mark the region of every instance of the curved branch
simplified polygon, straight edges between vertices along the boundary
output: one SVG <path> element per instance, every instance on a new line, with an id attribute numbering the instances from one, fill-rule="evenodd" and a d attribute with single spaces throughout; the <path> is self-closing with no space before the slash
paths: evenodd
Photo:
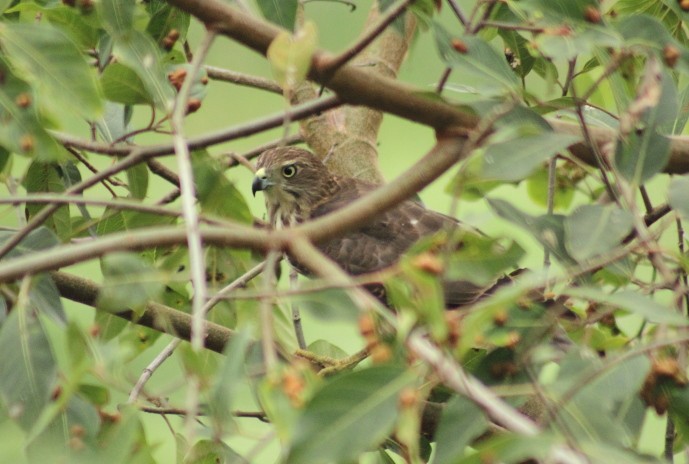
<path id="1" fill-rule="evenodd" d="M 319 49 L 314 55 L 308 77 L 336 92 L 342 103 L 367 106 L 433 127 L 440 132 L 454 132 L 457 128 L 472 129 L 477 125 L 478 118 L 439 99 L 429 99 L 420 91 L 391 79 L 376 75 L 351 65 L 344 65 L 331 76 L 327 72 L 327 65 L 332 59 L 333 55 Z M 218 0 L 166 0 L 171 4 L 193 15 L 210 27 L 263 55 L 281 29 L 245 14 Z M 670 159 L 664 171 L 670 173 L 689 173 L 689 137 L 672 137 Z M 615 140 L 617 135 L 615 131 L 601 128 L 591 128 L 593 141 L 600 147 Z M 552 119 L 547 119 L 557 132 L 581 135 L 581 129 L 577 124 Z M 589 164 L 593 164 L 594 160 L 591 148 L 580 142 L 570 147 L 573 154 Z"/>
<path id="2" fill-rule="evenodd" d="M 201 235 L 204 243 L 209 245 L 250 248 L 261 251 L 276 250 L 286 251 L 294 238 L 306 238 L 316 243 L 356 228 L 381 212 L 391 208 L 415 194 L 436 179 L 461 158 L 465 151 L 465 142 L 461 139 L 449 139 L 439 142 L 430 152 L 394 181 L 368 194 L 345 207 L 325 216 L 293 228 L 271 231 L 254 228 L 239 224 L 232 226 L 201 228 Z M 187 243 L 184 230 L 177 227 L 157 227 L 112 234 L 89 241 L 61 246 L 57 248 L 21 256 L 0 263 L 0 282 L 11 281 L 27 274 L 56 269 L 97 257 L 116 251 L 145 249 L 154 246 L 171 246 Z"/>
<path id="3" fill-rule="evenodd" d="M 143 326 L 151 328 L 184 340 L 189 341 L 191 333 L 191 319 L 190 315 L 158 303 L 151 302 L 147 304 L 144 313 L 139 317 L 131 310 L 126 310 L 109 313 L 115 316 Z M 95 306 L 100 288 L 96 283 L 64 272 L 52 272 L 51 275 L 60 293 L 64 298 L 90 306 Z M 222 354 L 225 346 L 234 333 L 231 329 L 219 325 L 206 320 L 205 327 L 204 347 Z"/>
<path id="4" fill-rule="evenodd" d="M 232 83 L 239 85 L 255 88 L 278 94 L 282 97 L 283 89 L 274 81 L 260 77 L 241 73 L 213 66 L 206 65 L 205 68 L 209 78 Z"/>
<path id="5" fill-rule="evenodd" d="M 248 136 L 270 129 L 282 126 L 285 120 L 297 121 L 316 113 L 329 110 L 342 104 L 336 96 L 330 96 L 317 100 L 308 102 L 291 108 L 287 111 L 219 131 L 188 139 L 187 143 L 190 150 L 202 149 L 213 145 Z M 52 132 L 53 136 L 63 145 L 101 154 L 113 156 L 126 156 L 135 149 L 145 159 L 174 154 L 174 148 L 171 143 L 154 145 L 133 147 L 128 145 L 113 145 L 88 141 L 65 133 Z"/>

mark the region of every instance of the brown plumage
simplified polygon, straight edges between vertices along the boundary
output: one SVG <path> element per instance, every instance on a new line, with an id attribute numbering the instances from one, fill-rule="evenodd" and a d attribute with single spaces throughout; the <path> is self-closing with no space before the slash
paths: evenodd
<path id="1" fill-rule="evenodd" d="M 270 224 L 277 229 L 294 225 L 327 214 L 348 204 L 377 187 L 360 180 L 332 175 L 318 158 L 306 150 L 292 147 L 270 149 L 261 155 L 257 163 L 257 171 L 252 186 L 253 194 L 260 190 L 264 192 Z M 408 200 L 395 207 L 378 215 L 368 223 L 339 237 L 317 244 L 319 249 L 350 274 L 357 275 L 377 271 L 392 265 L 419 239 L 443 230 L 451 230 L 459 225 L 455 219 L 427 209 L 417 202 Z M 446 304 L 449 308 L 470 303 L 483 293 L 484 289 L 463 281 L 444 282 Z M 376 296 L 384 298 L 383 286 L 378 285 L 369 288 Z M 301 273 L 308 273 L 297 263 L 292 263 Z"/>

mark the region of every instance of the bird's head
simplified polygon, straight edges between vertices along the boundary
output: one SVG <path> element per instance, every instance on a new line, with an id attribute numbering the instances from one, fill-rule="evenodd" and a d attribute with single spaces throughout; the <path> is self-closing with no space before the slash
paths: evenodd
<path id="1" fill-rule="evenodd" d="M 281 147 L 265 151 L 259 158 L 257 162 L 257 169 L 252 185 L 252 192 L 263 191 L 269 211 L 273 211 L 279 208 L 284 213 L 299 211 L 306 205 L 315 205 L 323 194 L 323 188 L 330 178 L 329 170 L 316 156 L 306 150 L 293 147 Z"/>

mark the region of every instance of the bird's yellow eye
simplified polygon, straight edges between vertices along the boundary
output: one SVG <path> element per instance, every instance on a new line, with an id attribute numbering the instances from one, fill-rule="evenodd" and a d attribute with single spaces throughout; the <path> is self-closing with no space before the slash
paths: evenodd
<path id="1" fill-rule="evenodd" d="M 297 170 L 296 166 L 292 164 L 288 165 L 287 165 L 282 168 L 282 173 L 285 178 L 290 178 L 294 176 L 296 174 Z"/>

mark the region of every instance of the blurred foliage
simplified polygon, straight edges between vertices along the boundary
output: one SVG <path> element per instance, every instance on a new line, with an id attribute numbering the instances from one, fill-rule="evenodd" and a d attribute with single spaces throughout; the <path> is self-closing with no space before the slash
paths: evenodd
<path id="1" fill-rule="evenodd" d="M 186 247 L 163 245 L 100 257 L 100 270 L 78 255 L 67 271 L 100 282 L 89 316 L 67 304 L 49 273 L 35 273 L 0 285 L 0 462 L 213 463 L 276 462 L 295 463 L 486 463 L 563 462 L 563 448 L 590 464 L 661 462 L 665 444 L 654 418 L 672 419 L 676 434 L 667 453 L 685 453 L 689 442 L 689 387 L 687 383 L 687 259 L 682 223 L 689 218 L 689 174 L 666 175 L 673 137 L 683 133 L 689 114 L 689 2 L 673 0 L 565 0 L 463 1 L 417 0 L 389 27 L 398 34 L 411 14 L 419 24 L 408 65 L 422 64 L 425 85 L 441 79 L 424 65 L 431 54 L 450 75 L 438 97 L 491 123 L 466 161 L 446 176 L 444 203 L 465 206 L 494 221 L 489 234 L 440 235 L 422 240 L 393 268 L 373 277 L 384 282 L 396 311 L 362 312 L 356 295 L 328 281 L 303 281 L 288 291 L 285 275 L 276 289 L 262 281 L 243 283 L 216 302 L 208 319 L 234 331 L 222 354 L 192 351 L 186 343 L 155 376 L 166 381 L 148 384 L 134 405 L 126 401 L 139 375 L 171 337 L 136 323 L 152 302 L 189 314 L 193 295 Z M 64 142 L 64 132 L 75 131 L 93 146 L 142 147 L 171 139 L 170 115 L 183 82 L 192 72 L 195 20 L 162 0 L 0 0 L 0 178 L 8 193 L 1 207 L 0 245 L 11 241 L 19 227 L 45 213 L 45 196 L 60 197 L 118 159 L 95 149 L 75 149 Z M 0 270 L 28 260 L 50 262 L 70 244 L 182 227 L 177 176 L 169 163 L 143 159 L 55 207 L 41 225 L 0 257 Z M 319 41 L 331 40 L 315 11 L 321 9 L 355 38 L 360 32 L 346 10 L 368 7 L 361 2 L 256 0 L 224 2 L 283 28 L 270 47 L 263 68 L 288 94 L 303 85 Z M 201 224 L 246 225 L 259 222 L 247 193 L 230 180 L 228 156 L 213 146 L 191 152 Z M 503 407 L 529 415 L 539 432 L 530 434 L 491 426 L 490 406 L 458 393 L 451 374 L 468 374 L 504 400 Z M 263 257 L 248 250 L 207 246 L 204 255 L 208 286 L 214 295 L 253 268 Z M 211 87 L 230 84 L 209 79 L 212 70 L 202 69 L 194 78 L 185 108 L 205 128 L 227 121 L 205 110 L 205 105 L 220 105 L 228 119 L 253 105 L 207 99 Z M 306 332 L 307 350 L 297 355 L 292 310 L 297 307 L 335 332 L 353 334 L 347 347 L 317 331 Z M 442 281 L 464 280 L 486 292 L 465 309 L 446 311 Z M 615 140 L 595 153 L 598 165 L 587 165 L 567 150 L 574 143 L 587 143 L 597 129 L 613 131 Z M 174 417 L 192 383 L 198 386 L 203 415 L 188 425 Z M 280 357 L 270 364 L 259 342 L 266 303 Z M 408 347 L 415 335 L 429 341 L 447 363 L 427 363 Z M 350 346 L 366 347 L 370 356 L 360 366 L 337 369 L 355 353 Z M 585 125 L 583 136 L 556 131 L 553 120 Z M 162 419 L 143 411 L 144 406 L 171 410 Z M 232 52 L 222 52 L 231 70 Z M 383 0 L 383 11 L 399 3 Z M 128 309 L 132 322 L 118 317 Z"/>

